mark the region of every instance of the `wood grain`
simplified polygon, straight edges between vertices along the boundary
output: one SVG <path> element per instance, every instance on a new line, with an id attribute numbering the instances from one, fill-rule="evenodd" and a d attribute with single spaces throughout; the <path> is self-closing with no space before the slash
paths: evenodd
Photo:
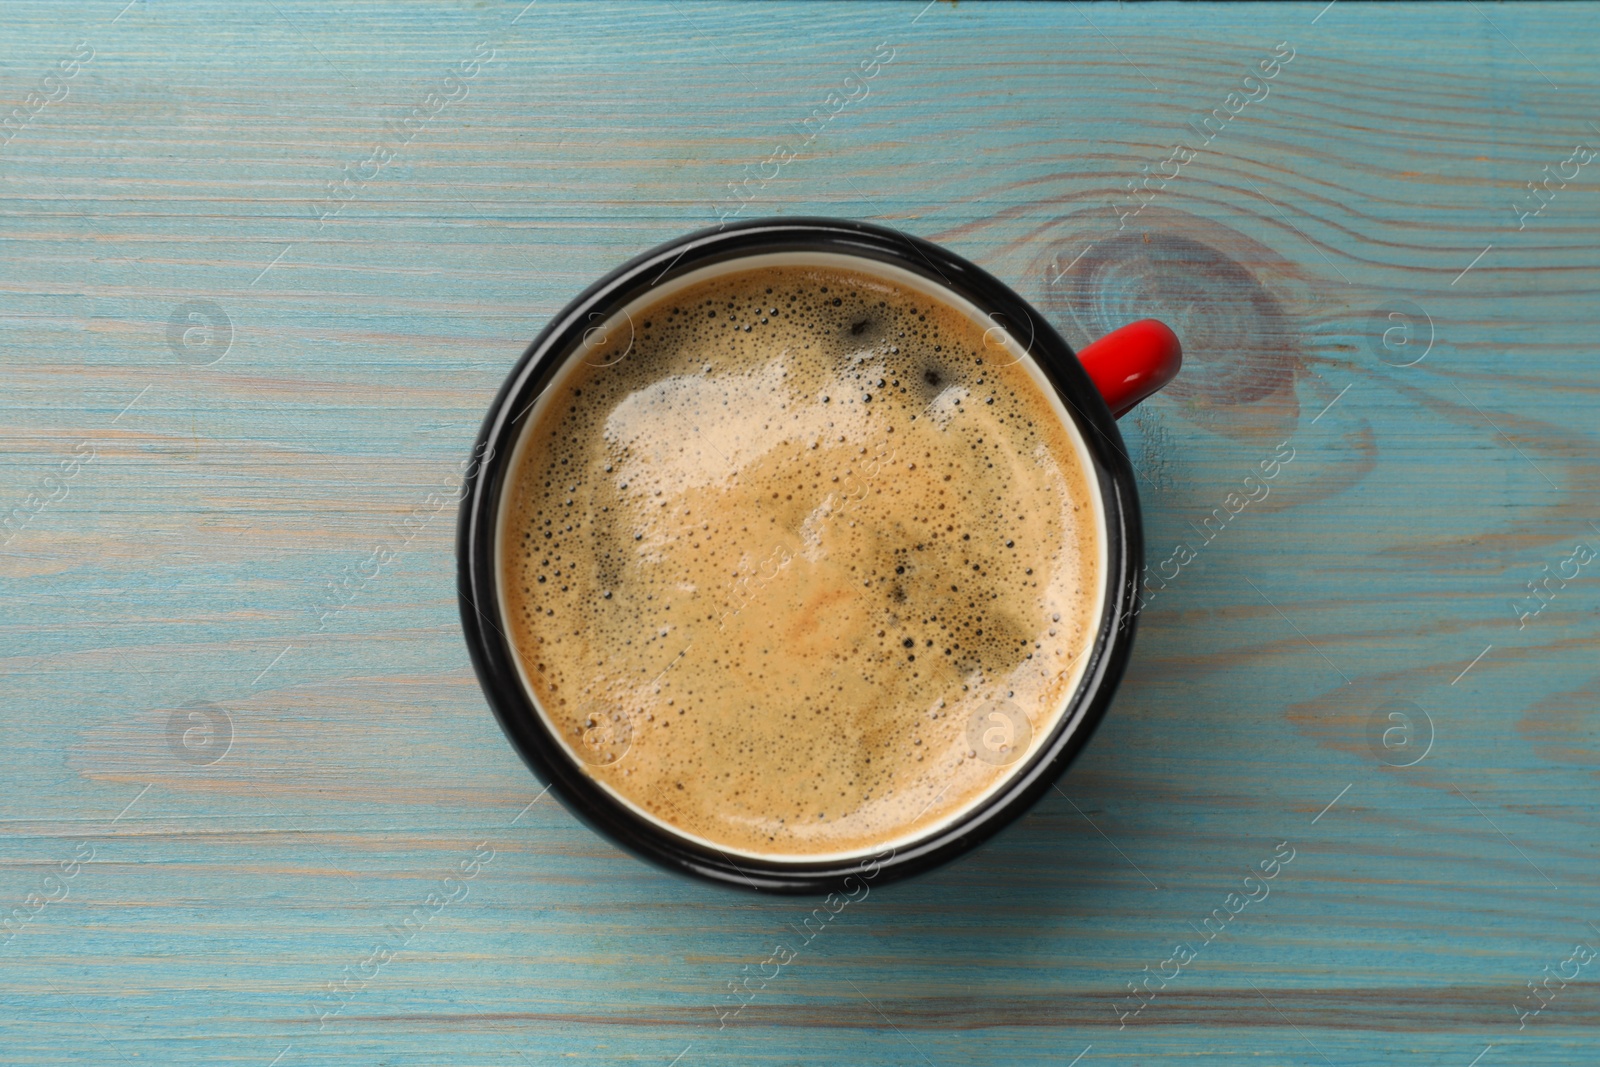
<path id="1" fill-rule="evenodd" d="M 4 422 L 0 424 L 5 738 L 0 820 L 0 931 L 0 1063 L 321 1064 L 694 1063 L 1556 1065 L 1596 1058 L 1600 964 L 1520 1010 L 1579 942 L 1600 947 L 1597 664 L 1600 563 L 1528 600 L 1578 543 L 1600 547 L 1595 296 L 1600 287 L 1600 159 L 1530 199 L 1579 144 L 1600 147 L 1594 5 L 824 5 L 303 2 L 10 2 L 0 43 L 0 102 L 22 110 L 0 134 Z M 486 712 L 454 615 L 451 485 L 498 383 L 543 321 L 592 279 L 639 250 L 715 220 L 775 147 L 811 137 L 774 179 L 744 185 L 744 213 L 873 218 L 948 245 L 1011 283 L 1075 344 L 1146 314 L 1177 326 L 1189 357 L 1179 384 L 1122 421 L 1141 484 L 1152 568 L 1188 543 L 1195 554 L 1151 599 L 1128 682 L 1086 757 L 1033 813 L 974 856 L 840 912 L 722 1028 L 729 990 L 805 922 L 811 902 L 752 898 L 680 881 L 615 851 L 539 792 Z M 1279 841 L 1296 850 L 1270 891 L 1206 943 L 1200 926 Z M 800 126 L 881 42 L 895 49 L 867 93 L 811 132 Z M 1295 451 L 1264 500 L 1230 516 L 1226 496 L 1283 442 Z M 1197 951 L 1136 1016 L 1128 985 L 1161 969 L 1180 941 Z M 1185 143 L 1198 150 L 1135 214 L 1128 189 Z M 1236 115 L 1226 101 L 1283 41 L 1295 54 Z M 423 902 L 477 854 L 466 896 L 432 911 Z M 1398 708 L 1426 756 L 1375 745 Z M 408 136 L 392 131 L 430 93 L 456 94 Z M 400 549 L 375 577 L 358 575 L 377 545 Z M 1218 107 L 1229 116 L 1208 144 L 1195 127 Z M 362 167 L 385 137 L 394 158 Z"/>

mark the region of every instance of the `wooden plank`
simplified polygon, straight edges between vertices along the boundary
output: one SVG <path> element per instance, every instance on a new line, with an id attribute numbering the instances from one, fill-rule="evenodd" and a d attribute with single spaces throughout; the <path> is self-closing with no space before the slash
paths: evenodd
<path id="1" fill-rule="evenodd" d="M 7 743 L 0 758 L 0 906 L 30 915 L 0 947 L 0 1063 L 775 1063 L 1100 1063 L 1567 1064 L 1594 1060 L 1600 1009 L 1592 964 L 1534 1015 L 1528 987 L 1600 937 L 1595 891 L 1599 572 L 1586 567 L 1534 615 L 1527 587 L 1599 537 L 1594 305 L 1600 278 L 1600 161 L 1570 172 L 1574 144 L 1600 148 L 1593 50 L 1600 10 L 1580 5 L 806 6 L 338 3 L 61 5 L 12 0 L 0 49 L 0 100 L 25 111 L 0 138 L 0 317 L 4 321 L 0 502 L 15 518 L 0 538 Z M 1125 420 L 1155 568 L 1186 543 L 1196 556 L 1154 593 L 1128 681 L 1096 742 L 1053 797 L 977 855 L 843 911 L 724 1028 L 727 984 L 754 972 L 813 906 L 689 885 L 617 853 L 538 791 L 486 712 L 460 640 L 453 598 L 453 506 L 437 508 L 505 371 L 547 318 L 591 279 L 639 250 L 716 219 L 777 143 L 802 148 L 743 213 L 871 217 L 947 244 L 1012 283 L 1075 343 L 1145 314 L 1173 321 L 1189 352 L 1181 383 Z M 322 998 L 463 860 L 490 850 L 467 894 L 415 932 L 395 959 L 352 981 L 337 1015 Z M 400 115 L 435 91 L 459 93 L 331 215 L 330 190 Z M 1207 941 L 1201 923 L 1281 841 L 1296 851 L 1269 893 Z M 408 515 L 424 520 L 395 560 L 327 620 L 328 592 Z M 1205 537 L 1201 522 L 1283 442 L 1295 453 L 1260 500 Z M 806 144 L 798 126 L 882 42 L 894 59 Z M 1172 967 L 1177 942 L 1194 954 L 1138 1014 L 1127 984 Z M 214 731 L 182 760 L 170 741 L 174 715 Z M 1400 721 L 1426 756 L 1374 746 L 1373 735 Z M 172 319 L 212 330 L 169 345 Z M 1542 213 L 1527 185 L 1553 174 Z"/>

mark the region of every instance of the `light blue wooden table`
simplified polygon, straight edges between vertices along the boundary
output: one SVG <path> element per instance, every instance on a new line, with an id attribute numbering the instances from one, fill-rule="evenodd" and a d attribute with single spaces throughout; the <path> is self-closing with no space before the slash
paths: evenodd
<path id="1" fill-rule="evenodd" d="M 1597 431 L 1600 180 L 1596 6 L 797 6 L 329 3 L 7 2 L 0 20 L 0 299 L 3 328 L 0 908 L 0 1063 L 147 1064 L 1207 1064 L 1532 1067 L 1600 1061 L 1600 894 Z M 1123 422 L 1146 506 L 1153 593 L 1128 680 L 1090 751 L 1050 798 L 1001 838 L 957 864 L 850 905 L 783 968 L 763 967 L 777 942 L 799 941 L 814 901 L 752 897 L 677 880 L 620 853 L 539 792 L 484 707 L 457 628 L 451 493 L 484 409 L 527 340 L 583 285 L 633 253 L 733 212 L 868 217 L 949 245 L 1033 298 L 1074 343 L 1152 313 L 1180 329 L 1190 360 L 1178 385 Z M 1243 478 L 1277 456 L 1267 498 L 1236 506 Z"/>

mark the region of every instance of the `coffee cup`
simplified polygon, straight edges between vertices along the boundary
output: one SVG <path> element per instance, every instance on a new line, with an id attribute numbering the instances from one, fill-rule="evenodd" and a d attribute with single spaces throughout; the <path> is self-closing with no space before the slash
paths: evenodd
<path id="1" fill-rule="evenodd" d="M 946 249 L 878 225 L 832 219 L 763 219 L 693 233 L 640 255 L 594 283 L 551 320 L 518 362 L 489 410 L 464 487 L 458 539 L 460 608 L 473 667 L 504 732 L 532 771 L 579 818 L 634 854 L 679 872 L 730 886 L 777 892 L 847 892 L 921 872 L 974 848 L 1029 809 L 1082 750 L 1109 704 L 1134 640 L 1143 547 L 1135 480 L 1114 421 L 1174 377 L 1182 360 L 1177 337 L 1153 319 L 1130 324 L 1074 354 L 1049 323 L 1002 282 Z"/>

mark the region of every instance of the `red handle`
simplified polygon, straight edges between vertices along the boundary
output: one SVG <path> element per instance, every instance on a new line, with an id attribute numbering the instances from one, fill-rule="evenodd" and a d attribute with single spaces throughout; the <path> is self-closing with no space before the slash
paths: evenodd
<path id="1" fill-rule="evenodd" d="M 1169 327 L 1154 319 L 1145 319 L 1129 324 L 1095 341 L 1078 353 L 1079 359 L 1114 415 L 1119 418 L 1171 381 L 1178 374 L 1182 361 L 1182 351 L 1179 339 Z"/>

